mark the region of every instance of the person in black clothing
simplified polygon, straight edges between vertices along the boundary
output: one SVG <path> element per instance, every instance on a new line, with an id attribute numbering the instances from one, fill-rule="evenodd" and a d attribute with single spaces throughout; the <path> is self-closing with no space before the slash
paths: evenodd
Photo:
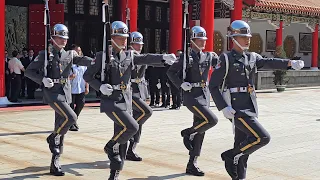
<path id="1" fill-rule="evenodd" d="M 167 67 L 162 67 L 160 70 L 161 73 L 160 74 L 161 91 L 161 97 L 162 105 L 159 107 L 163 107 L 166 108 L 170 106 L 170 90 L 168 85 L 169 85 L 168 83 L 169 81 L 166 73 L 170 66 L 165 66 Z"/>
<path id="2" fill-rule="evenodd" d="M 10 98 L 10 71 L 8 65 L 9 60 L 8 56 L 8 52 L 9 51 L 5 50 L 5 88 L 6 86 L 5 96 L 8 98 Z"/>
<path id="3" fill-rule="evenodd" d="M 29 57 L 28 54 L 28 50 L 25 48 L 23 48 L 22 53 L 23 56 L 20 59 L 21 62 L 24 67 L 27 68 L 30 63 Z M 25 92 L 27 79 L 25 77 L 23 72 L 21 72 L 21 88 L 20 97 L 23 98 L 25 97 Z"/>
<path id="4" fill-rule="evenodd" d="M 156 67 L 148 66 L 147 70 L 146 71 L 146 76 L 149 82 L 150 99 L 150 103 L 149 106 L 152 107 L 159 107 L 160 99 L 160 90 L 157 85 L 158 85 L 160 77 L 160 71 L 161 67 Z"/>
<path id="5" fill-rule="evenodd" d="M 173 105 L 169 108 L 172 109 L 180 109 L 181 105 L 181 100 L 182 95 L 181 88 L 177 88 L 172 82 L 173 81 L 168 80 L 170 87 L 172 98 Z M 182 50 L 178 50 L 176 54 L 177 58 L 178 56 L 179 58 L 182 53 Z"/>
<path id="6" fill-rule="evenodd" d="M 37 84 L 30 79 L 26 77 L 25 76 L 25 80 L 27 85 L 27 99 L 35 99 L 35 91 L 37 87 Z M 36 57 L 34 54 L 34 50 L 32 49 L 29 50 L 28 60 L 29 64 L 28 65 L 32 62 L 33 62 Z M 26 66 L 25 67 L 26 69 Z"/>

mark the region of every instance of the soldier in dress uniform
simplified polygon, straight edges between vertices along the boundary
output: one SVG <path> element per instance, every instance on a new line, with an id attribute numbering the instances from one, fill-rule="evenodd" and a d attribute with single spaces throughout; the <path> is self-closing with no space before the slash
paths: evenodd
<path id="1" fill-rule="evenodd" d="M 154 64 L 158 65 L 166 63 L 171 65 L 176 59 L 175 54 L 161 54 L 157 55 L 153 54 L 146 54 L 140 55 L 131 51 L 124 51 L 127 42 L 128 34 L 128 28 L 126 24 L 120 21 L 114 21 L 111 26 L 111 30 L 112 52 L 110 56 L 110 61 L 105 65 L 106 69 L 102 70 L 102 52 L 97 53 L 97 56 L 93 65 L 89 67 L 84 75 L 84 79 L 96 90 L 100 90 L 102 92 L 100 110 L 105 113 L 108 117 L 114 121 L 114 135 L 110 141 L 106 144 L 104 149 L 110 160 L 110 173 L 109 180 L 113 180 L 118 179 L 120 171 L 122 170 L 127 148 L 127 142 L 136 134 L 139 129 L 139 124 L 132 116 L 132 105 L 131 78 L 132 71 L 135 67 L 135 65 Z M 101 77 L 104 81 L 95 80 L 95 74 L 101 71 L 105 72 L 105 78 Z"/>
<path id="2" fill-rule="evenodd" d="M 204 176 L 204 172 L 197 167 L 197 159 L 200 154 L 205 132 L 206 131 L 217 124 L 218 119 L 209 108 L 210 100 L 210 94 L 208 86 L 208 75 L 210 67 L 216 64 L 218 56 L 213 52 L 205 53 L 201 51 L 205 48 L 207 38 L 205 29 L 199 26 L 194 26 L 191 30 L 191 44 L 192 50 L 189 59 L 186 63 L 186 70 L 183 69 L 184 53 L 180 56 L 179 60 L 170 67 L 167 73 L 168 77 L 177 88 L 181 87 L 184 91 L 183 100 L 184 98 L 183 104 L 194 114 L 194 121 L 192 127 L 182 130 L 181 133 L 185 145 L 189 152 L 190 157 L 185 173 L 197 176 Z M 182 79 L 181 72 L 186 71 L 186 78 Z"/>
<path id="3" fill-rule="evenodd" d="M 45 63 L 45 51 L 41 51 L 38 56 L 28 67 L 25 73 L 26 76 L 43 87 L 43 94 L 44 102 L 48 103 L 55 111 L 55 128 L 53 133 L 48 136 L 47 141 L 52 154 L 52 157 L 50 169 L 50 174 L 57 176 L 63 176 L 64 174 L 59 163 L 59 158 L 63 150 L 63 140 L 65 135 L 72 124 L 77 120 L 77 116 L 69 105 L 72 101 L 71 94 L 71 86 L 68 77 L 71 71 L 72 64 L 77 64 L 82 66 L 86 66 L 90 65 L 93 59 L 85 56 L 80 58 L 75 51 L 65 51 L 64 49 L 67 43 L 68 38 L 68 30 L 66 26 L 62 24 L 56 24 L 53 29 L 52 40 L 53 46 L 48 54 L 49 54 L 47 63 Z M 46 69 L 41 72 L 47 72 L 47 74 L 42 73 L 40 74 L 36 72 L 43 70 L 41 69 Z"/>
<path id="4" fill-rule="evenodd" d="M 139 129 L 137 133 L 130 139 L 130 142 L 126 157 L 127 160 L 136 161 L 142 161 L 142 158 L 136 154 L 135 150 L 138 143 L 139 143 L 142 129 L 142 125 L 146 122 L 146 120 L 150 118 L 153 112 L 151 107 L 145 102 L 148 92 L 147 84 L 145 78 L 145 72 L 148 65 L 135 65 L 134 69 L 133 69 L 131 74 L 132 98 L 133 117 L 139 125 Z M 130 48 L 134 53 L 138 55 L 141 53 L 143 46 L 143 37 L 141 33 L 137 32 L 132 32 L 130 36 L 130 44 L 131 44 Z"/>
<path id="5" fill-rule="evenodd" d="M 237 20 L 232 22 L 229 28 L 229 37 L 234 41 L 234 47 L 230 52 L 222 54 L 211 76 L 209 88 L 214 101 L 219 111 L 222 111 L 225 117 L 231 120 L 235 126 L 235 139 L 234 148 L 226 151 L 221 154 L 222 160 L 225 161 L 225 167 L 228 173 L 233 179 L 238 180 L 246 178 L 247 161 L 250 154 L 269 143 L 270 139 L 270 136 L 257 119 L 258 115 L 258 111 L 254 83 L 255 74 L 259 68 L 276 69 L 286 69 L 290 67 L 297 70 L 301 69 L 304 65 L 304 61 L 273 58 L 262 58 L 262 56 L 256 53 L 247 51 L 250 45 L 250 38 L 252 37 L 249 25 L 245 22 L 241 20 Z"/>

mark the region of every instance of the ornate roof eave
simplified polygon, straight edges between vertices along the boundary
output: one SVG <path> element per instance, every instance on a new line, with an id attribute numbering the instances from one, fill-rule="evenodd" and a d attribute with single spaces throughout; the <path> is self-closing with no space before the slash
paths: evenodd
<path id="1" fill-rule="evenodd" d="M 314 33 L 315 25 L 320 23 L 320 20 L 318 16 L 317 18 L 310 16 L 301 16 L 301 14 L 297 15 L 296 14 L 284 13 L 277 11 L 277 9 L 269 9 L 267 10 L 257 9 L 254 7 L 250 6 L 243 10 L 243 19 L 267 20 L 269 24 L 271 24 L 275 29 L 279 28 L 279 24 L 281 20 L 284 22 L 284 25 L 288 26 L 292 23 L 296 23 L 305 24 L 307 28 L 309 28 Z"/>

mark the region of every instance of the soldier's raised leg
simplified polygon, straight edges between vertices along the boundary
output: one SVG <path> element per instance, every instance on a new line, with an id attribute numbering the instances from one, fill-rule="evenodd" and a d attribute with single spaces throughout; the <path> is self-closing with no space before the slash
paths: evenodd
<path id="1" fill-rule="evenodd" d="M 58 102 L 49 103 L 49 104 L 55 111 L 55 131 L 47 137 L 47 141 L 49 145 L 49 148 L 52 154 L 52 156 L 50 168 L 50 174 L 57 176 L 63 176 L 64 174 L 59 163 L 59 159 L 61 154 L 62 154 L 63 148 L 63 142 L 64 136 L 67 132 L 71 125 L 76 121 L 77 117 L 77 116 L 71 108 L 66 102 L 62 102 L 56 101 Z"/>
<path id="2" fill-rule="evenodd" d="M 153 112 L 153 111 L 149 105 L 148 107 L 148 104 L 140 98 L 133 96 L 133 117 L 137 122 L 139 125 L 139 129 L 137 132 L 130 140 L 129 148 L 128 149 L 126 158 L 127 160 L 136 161 L 142 161 L 142 159 L 135 151 L 136 147 L 140 140 L 142 128 L 142 126 L 151 116 Z"/>
<path id="3" fill-rule="evenodd" d="M 192 148 L 189 152 L 189 159 L 186 170 L 186 173 L 198 176 L 204 176 L 204 172 L 199 169 L 197 165 L 197 160 L 200 155 L 203 141 L 204 139 L 205 133 L 197 133 L 193 138 L 192 142 L 193 150 Z M 194 115 L 194 119 L 193 126 L 197 126 L 201 124 L 203 121 L 203 119 L 198 117 Z"/>
<path id="4" fill-rule="evenodd" d="M 238 177 L 237 179 L 233 179 L 233 180 L 237 180 L 246 179 L 247 163 L 249 156 L 250 155 L 244 155 L 240 157 L 237 167 L 237 171 Z M 239 147 L 242 142 L 246 140 L 247 136 L 247 135 L 237 128 L 235 128 L 234 147 L 234 148 Z"/>
<path id="5" fill-rule="evenodd" d="M 255 151 L 266 145 L 270 142 L 270 136 L 268 133 L 258 121 L 256 117 L 252 117 L 248 116 L 243 113 L 236 113 L 235 118 L 235 126 L 241 131 L 246 134 L 246 138 L 237 146 L 232 149 L 228 150 L 221 154 L 222 159 L 225 161 L 226 170 L 231 177 L 235 179 L 239 178 L 238 169 L 239 162 L 244 163 L 243 165 L 246 166 L 246 161 L 246 156 L 249 155 Z M 244 158 L 241 162 L 240 159 L 243 157 Z"/>
<path id="6" fill-rule="evenodd" d="M 120 172 L 123 168 L 127 147 L 127 143 L 132 136 L 138 131 L 139 126 L 135 119 L 127 112 L 125 111 L 115 111 L 113 112 L 106 112 L 107 116 L 114 121 L 114 135 L 110 141 L 105 145 L 104 149 L 106 154 L 107 154 L 110 161 L 110 170 L 111 168 L 109 180 L 113 180 L 118 178 Z"/>
<path id="7" fill-rule="evenodd" d="M 209 129 L 217 124 L 218 120 L 217 118 L 209 108 L 205 106 L 198 105 L 196 106 L 187 106 L 187 107 L 194 115 L 194 122 L 192 127 L 185 129 L 181 131 L 181 134 L 183 138 L 184 144 L 189 151 L 189 155 L 190 155 L 188 164 L 186 170 L 186 174 L 191 174 L 197 176 L 204 176 L 204 172 L 199 169 L 197 165 L 197 159 L 200 155 L 203 139 L 204 139 L 205 131 Z"/>

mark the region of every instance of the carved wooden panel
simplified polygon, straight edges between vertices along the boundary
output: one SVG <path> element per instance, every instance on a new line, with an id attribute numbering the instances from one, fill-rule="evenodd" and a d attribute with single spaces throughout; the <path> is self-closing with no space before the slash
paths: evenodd
<path id="1" fill-rule="evenodd" d="M 286 37 L 283 44 L 284 50 L 286 52 L 287 58 L 291 58 L 289 59 L 293 58 L 296 52 L 296 50 L 297 44 L 295 39 L 294 36 L 289 35 L 287 36 Z"/>
<path id="2" fill-rule="evenodd" d="M 218 54 L 219 55 L 223 52 L 224 48 L 224 39 L 220 31 L 214 31 L 214 52 Z"/>
<path id="3" fill-rule="evenodd" d="M 26 7 L 22 7 L 6 5 L 6 11 L 5 15 L 6 15 L 5 19 L 6 23 L 5 30 L 5 37 L 6 35 L 5 42 L 5 48 L 8 50 L 9 56 L 13 50 L 17 50 L 19 51 L 23 49 L 21 48 L 27 47 L 27 37 L 28 31 L 27 33 L 28 27 L 27 29 L 28 17 L 28 8 Z M 43 26 L 43 19 L 42 21 L 42 28 Z"/>
<path id="4" fill-rule="evenodd" d="M 84 0 L 75 0 L 75 14 L 84 14 Z"/>
<path id="5" fill-rule="evenodd" d="M 255 52 L 259 54 L 261 54 L 263 50 L 263 42 L 262 38 L 259 33 L 252 33 L 251 43 L 249 49 L 250 52 Z"/>
<path id="6" fill-rule="evenodd" d="M 89 3 L 89 14 L 92 15 L 98 15 L 99 11 L 98 8 L 98 0 L 90 0 Z"/>

